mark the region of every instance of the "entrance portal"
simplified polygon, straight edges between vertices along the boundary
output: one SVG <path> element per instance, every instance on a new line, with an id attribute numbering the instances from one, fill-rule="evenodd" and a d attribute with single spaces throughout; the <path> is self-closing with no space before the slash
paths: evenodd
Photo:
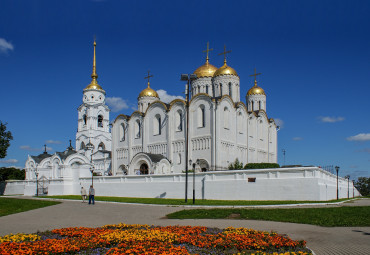
<path id="1" fill-rule="evenodd" d="M 142 163 L 144 164 L 141 164 L 140 169 L 140 175 L 147 175 L 148 173 L 148 165 L 146 163 Z"/>

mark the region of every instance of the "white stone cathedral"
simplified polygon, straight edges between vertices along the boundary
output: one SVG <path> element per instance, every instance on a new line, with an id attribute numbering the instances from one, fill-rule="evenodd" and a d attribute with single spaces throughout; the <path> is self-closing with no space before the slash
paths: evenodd
<path id="1" fill-rule="evenodd" d="M 206 63 L 194 71 L 196 78 L 191 81 L 191 96 L 189 104 L 188 159 L 195 163 L 199 159 L 198 171 L 224 170 L 237 159 L 244 164 L 264 162 L 277 163 L 277 126 L 274 120 L 268 118 L 266 111 L 266 95 L 263 89 L 258 86 L 257 79 L 247 93 L 245 103 L 240 100 L 240 80 L 236 70 L 226 64 L 226 48 L 224 52 L 224 65 L 218 68 L 209 63 L 208 52 L 208 45 Z M 151 88 L 149 81 L 150 76 L 148 73 L 148 86 L 138 95 L 138 111 L 133 112 L 131 116 L 120 114 L 112 123 L 112 165 L 113 175 L 156 174 L 182 173 L 189 162 L 186 162 L 186 101 L 178 99 L 174 100 L 168 104 L 162 102 L 156 91 Z"/>
<path id="2" fill-rule="evenodd" d="M 83 91 L 83 102 L 78 108 L 78 127 L 74 149 L 71 145 L 63 152 L 57 152 L 52 155 L 45 152 L 37 156 L 29 156 L 26 162 L 26 172 L 27 180 L 34 180 L 36 171 L 44 179 L 61 179 L 90 177 L 92 168 L 97 175 L 134 175 L 182 173 L 190 162 L 199 162 L 196 171 L 226 170 L 237 159 L 244 164 L 262 162 L 277 163 L 277 126 L 273 119 L 269 119 L 266 112 L 266 96 L 264 90 L 258 86 L 256 81 L 246 94 L 246 104 L 240 100 L 240 80 L 236 70 L 226 64 L 226 48 L 224 53 L 224 65 L 218 68 L 208 62 L 208 45 L 206 63 L 194 71 L 195 78 L 191 80 L 189 104 L 189 121 L 186 117 L 187 113 L 186 101 L 179 99 L 174 100 L 168 104 L 161 101 L 157 92 L 150 87 L 149 72 L 147 87 L 138 94 L 138 109 L 129 116 L 121 114 L 113 122 L 110 132 L 109 109 L 105 102 L 105 90 L 97 83 L 95 44 L 94 49 L 92 81 Z M 187 121 L 188 121 L 188 162 L 186 162 L 186 149 Z"/>

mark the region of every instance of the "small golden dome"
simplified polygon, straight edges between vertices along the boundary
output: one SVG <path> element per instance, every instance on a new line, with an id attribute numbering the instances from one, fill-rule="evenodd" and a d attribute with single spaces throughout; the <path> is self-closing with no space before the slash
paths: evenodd
<path id="1" fill-rule="evenodd" d="M 217 70 L 217 69 L 218 68 L 211 64 L 209 64 L 208 59 L 205 64 L 197 68 L 194 72 L 195 75 L 197 75 L 197 78 L 204 77 L 212 77 Z"/>
<path id="2" fill-rule="evenodd" d="M 263 95 L 267 96 L 266 95 L 264 91 L 261 87 L 257 86 L 257 82 L 256 80 L 254 86 L 250 89 L 249 90 L 247 93 L 247 96 L 254 95 Z"/>
<path id="3" fill-rule="evenodd" d="M 233 75 L 238 76 L 237 72 L 231 67 L 227 66 L 226 62 L 224 62 L 224 65 L 218 69 L 216 71 L 213 76 L 214 77 L 222 75 Z"/>
<path id="4" fill-rule="evenodd" d="M 90 89 L 100 90 L 104 91 L 100 85 L 96 82 L 93 82 L 97 80 L 93 80 L 85 89 L 85 90 Z"/>
<path id="5" fill-rule="evenodd" d="M 142 90 L 140 94 L 139 93 L 139 97 L 155 97 L 159 98 L 159 97 L 156 91 L 150 88 L 150 84 L 148 81 L 148 87 L 146 89 Z"/>

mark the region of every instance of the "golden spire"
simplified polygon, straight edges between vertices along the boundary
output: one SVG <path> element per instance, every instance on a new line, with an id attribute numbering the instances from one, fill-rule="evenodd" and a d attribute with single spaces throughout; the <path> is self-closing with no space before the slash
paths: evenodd
<path id="1" fill-rule="evenodd" d="M 224 55 L 224 65 L 226 65 L 226 54 L 231 53 L 231 49 L 230 51 L 226 51 L 226 45 L 224 45 L 224 52 L 217 54 L 220 55 Z"/>
<path id="2" fill-rule="evenodd" d="M 257 82 L 256 77 L 259 75 L 261 75 L 261 73 L 256 73 L 256 67 L 254 70 L 254 74 L 250 75 L 250 77 L 254 76 L 255 77 L 254 86 L 257 87 Z"/>
<path id="3" fill-rule="evenodd" d="M 206 52 L 206 64 L 210 63 L 209 62 L 209 51 L 212 51 L 213 49 L 214 48 L 210 49 L 209 48 L 209 42 L 207 42 L 207 49 L 202 51 L 205 52 Z"/>
<path id="4" fill-rule="evenodd" d="M 103 90 L 101 86 L 97 83 L 97 80 L 98 76 L 96 72 L 96 41 L 94 38 L 94 47 L 93 64 L 93 68 L 91 76 L 92 80 L 91 83 L 84 89 L 92 89 Z"/>

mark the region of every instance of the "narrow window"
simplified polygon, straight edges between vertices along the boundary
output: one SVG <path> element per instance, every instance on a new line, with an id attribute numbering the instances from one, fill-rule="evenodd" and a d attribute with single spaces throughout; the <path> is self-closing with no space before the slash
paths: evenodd
<path id="1" fill-rule="evenodd" d="M 227 107 L 225 107 L 224 110 L 224 127 L 225 129 L 229 129 L 229 112 Z"/>
<path id="2" fill-rule="evenodd" d="M 136 120 L 135 125 L 135 134 L 136 138 L 140 138 L 141 134 L 141 129 L 140 131 L 141 127 L 140 122 L 139 120 Z"/>
<path id="3" fill-rule="evenodd" d="M 98 127 L 103 127 L 103 117 L 104 116 L 100 115 L 98 117 Z"/>
<path id="4" fill-rule="evenodd" d="M 120 126 L 120 140 L 123 141 L 125 140 L 125 125 L 122 123 Z"/>
<path id="5" fill-rule="evenodd" d="M 179 110 L 178 112 L 177 110 L 175 122 L 177 132 L 178 131 L 182 131 L 182 117 L 183 119 L 182 115 L 182 111 Z"/>
<path id="6" fill-rule="evenodd" d="M 83 120 L 85 126 L 87 123 L 87 118 L 86 114 L 83 115 Z"/>
<path id="7" fill-rule="evenodd" d="M 206 85 L 206 92 L 208 95 L 209 90 L 208 92 L 208 85 Z"/>
<path id="8" fill-rule="evenodd" d="M 230 82 L 228 86 L 229 88 L 229 96 L 232 97 L 232 85 Z"/>
<path id="9" fill-rule="evenodd" d="M 98 150 L 105 150 L 105 146 L 104 143 L 101 142 L 98 146 Z"/>
<path id="10" fill-rule="evenodd" d="M 198 127 L 205 127 L 205 109 L 204 105 L 200 105 L 198 109 Z"/>
<path id="11" fill-rule="evenodd" d="M 86 147 L 83 141 L 80 146 L 80 149 L 83 150 L 86 148 Z"/>
<path id="12" fill-rule="evenodd" d="M 222 84 L 220 84 L 220 96 L 222 96 Z"/>

